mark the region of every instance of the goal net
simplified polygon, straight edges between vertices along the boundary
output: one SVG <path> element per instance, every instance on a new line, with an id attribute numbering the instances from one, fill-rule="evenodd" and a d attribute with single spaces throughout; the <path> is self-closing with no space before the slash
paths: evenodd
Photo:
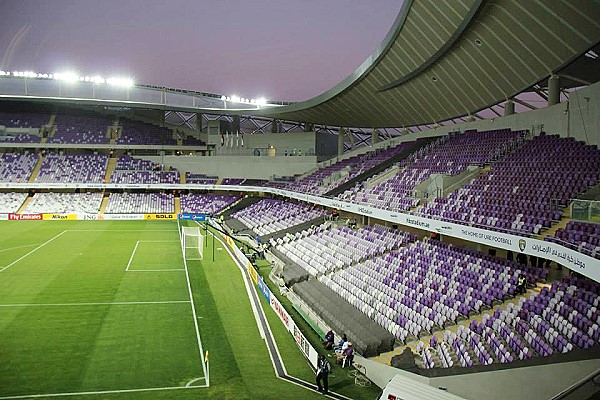
<path id="1" fill-rule="evenodd" d="M 200 227 L 189 227 L 183 226 L 181 233 L 181 240 L 182 250 L 184 254 L 184 258 L 187 260 L 203 260 L 203 237 L 200 230 Z"/>

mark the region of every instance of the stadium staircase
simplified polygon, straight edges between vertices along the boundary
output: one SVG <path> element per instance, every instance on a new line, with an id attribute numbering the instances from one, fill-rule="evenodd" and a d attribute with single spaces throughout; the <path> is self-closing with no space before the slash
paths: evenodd
<path id="1" fill-rule="evenodd" d="M 397 344 L 392 351 L 382 353 L 372 358 L 373 360 L 386 365 L 394 365 L 393 358 L 403 353 L 406 349 L 410 349 L 415 356 L 418 365 L 422 366 L 416 348 L 419 341 L 429 343 L 431 338 L 435 336 L 440 343 L 443 339 L 443 335 L 446 330 L 455 333 L 460 325 L 468 328 L 472 320 L 481 323 L 483 315 L 487 313 L 492 314 L 497 309 L 505 309 L 509 303 L 517 304 L 522 297 L 526 299 L 533 294 L 541 292 L 541 287 L 538 283 L 536 286 L 527 290 L 525 294 L 514 297 L 499 304 L 494 305 L 492 308 L 482 308 L 480 313 L 473 314 L 467 319 L 460 320 L 458 323 L 446 326 L 442 329 L 439 327 L 434 327 L 434 332 L 419 337 L 409 336 L 405 343 Z M 494 360 L 495 364 L 499 362 L 496 355 L 486 342 L 481 342 Z M 436 352 L 431 352 L 436 366 L 441 366 L 442 364 Z M 460 365 L 454 351 L 450 351 L 455 365 Z M 474 353 L 473 355 L 473 350 L 469 348 L 468 351 L 472 360 L 478 360 Z M 500 335 L 498 338 L 506 348 L 508 345 Z M 515 332 L 515 333 L 522 341 L 526 341 L 522 336 Z"/>
<path id="2" fill-rule="evenodd" d="M 179 214 L 181 210 L 181 208 L 180 197 L 175 197 L 174 200 L 174 212 L 177 214 Z"/>
<path id="3" fill-rule="evenodd" d="M 182 184 L 186 184 L 186 178 L 185 173 L 180 173 L 180 183 Z"/>
<path id="4" fill-rule="evenodd" d="M 31 183 L 35 182 L 35 180 L 37 177 L 40 171 L 44 158 L 45 157 L 40 157 L 37 161 L 35 166 L 29 178 L 28 182 Z"/>
<path id="5" fill-rule="evenodd" d="M 56 116 L 56 114 L 51 114 L 50 118 L 47 125 L 51 127 L 53 127 L 55 122 Z"/>
<path id="6" fill-rule="evenodd" d="M 401 152 L 368 170 L 324 194 L 324 196 L 336 196 L 353 187 L 358 183 L 363 181 L 389 168 L 398 162 L 406 158 L 413 153 L 439 139 L 439 137 L 433 137 L 420 139 L 415 143 L 415 145 L 405 151 Z"/>
<path id="7" fill-rule="evenodd" d="M 33 196 L 34 195 L 29 195 L 22 204 L 17 211 L 17 213 L 22 213 L 27 207 L 30 201 L 32 200 Z"/>
<path id="8" fill-rule="evenodd" d="M 99 212 L 100 214 L 104 214 L 108 204 L 109 198 L 108 194 L 105 194 L 102 200 Z"/>
<path id="9" fill-rule="evenodd" d="M 112 157 L 108 159 L 108 160 L 106 172 L 104 177 L 104 181 L 107 183 L 110 182 L 110 178 L 113 172 L 115 171 L 117 159 L 116 157 Z"/>

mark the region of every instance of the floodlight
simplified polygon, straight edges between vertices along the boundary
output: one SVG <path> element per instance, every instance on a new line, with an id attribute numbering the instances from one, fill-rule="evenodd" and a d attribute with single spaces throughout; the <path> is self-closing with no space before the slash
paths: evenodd
<path id="1" fill-rule="evenodd" d="M 231 96 L 231 101 L 236 102 L 240 102 L 240 97 L 236 96 L 238 95 L 235 95 Z"/>
<path id="2" fill-rule="evenodd" d="M 122 78 L 112 77 L 114 78 L 110 78 L 106 79 L 106 83 L 117 86 L 128 87 L 133 86 L 134 83 L 132 79 L 126 78 Z"/>
<path id="3" fill-rule="evenodd" d="M 226 96 L 222 95 L 221 98 L 222 102 L 223 101 L 227 100 Z"/>
<path id="4" fill-rule="evenodd" d="M 67 72 L 63 73 L 55 73 L 54 75 L 54 79 L 60 80 L 68 82 L 74 82 L 78 81 L 79 77 L 78 74 L 76 74 L 72 72 Z"/>
<path id="5" fill-rule="evenodd" d="M 256 104 L 260 106 L 263 105 L 267 104 L 267 100 L 263 97 L 260 98 L 256 100 Z"/>

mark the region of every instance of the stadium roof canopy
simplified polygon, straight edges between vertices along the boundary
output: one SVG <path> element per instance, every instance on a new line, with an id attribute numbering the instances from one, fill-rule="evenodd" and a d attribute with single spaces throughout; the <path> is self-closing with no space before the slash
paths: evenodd
<path id="1" fill-rule="evenodd" d="M 330 90 L 312 99 L 290 105 L 251 112 L 250 114 L 309 123 L 355 127 L 397 127 L 436 123 L 476 112 L 504 101 L 544 81 L 551 75 L 567 71 L 563 77 L 568 87 L 576 83 L 585 84 L 600 80 L 599 60 L 582 56 L 600 43 L 600 2 L 596 0 L 497 0 L 493 1 L 479 0 L 405 0 L 395 23 L 380 46 L 356 71 Z M 580 70 L 584 77 L 578 77 Z"/>

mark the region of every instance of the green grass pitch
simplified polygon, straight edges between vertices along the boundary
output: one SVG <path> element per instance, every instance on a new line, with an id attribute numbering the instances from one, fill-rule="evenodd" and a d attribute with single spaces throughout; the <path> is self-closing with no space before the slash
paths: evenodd
<path id="1" fill-rule="evenodd" d="M 219 241 L 215 243 L 215 262 L 212 261 L 212 237 L 204 251 L 204 261 L 187 261 L 193 304 L 190 298 L 176 222 L 155 221 L 3 221 L 0 225 L 0 399 L 49 394 L 60 394 L 50 398 L 89 399 L 199 399 L 207 398 L 264 399 L 299 399 L 322 398 L 318 394 L 276 378 L 265 343 L 260 336 L 239 270 Z M 313 374 L 288 333 L 264 301 L 263 306 L 289 374 L 310 382 L 314 380 Z M 338 379 L 332 378 L 334 389 L 353 398 L 374 398 L 377 390 L 352 387 L 343 376 L 346 371 L 340 371 Z M 185 388 L 186 384 L 202 386 L 204 375 L 192 307 L 196 311 L 198 331 L 203 349 L 209 351 L 210 387 Z M 136 391 L 150 388 L 155 391 Z"/>

